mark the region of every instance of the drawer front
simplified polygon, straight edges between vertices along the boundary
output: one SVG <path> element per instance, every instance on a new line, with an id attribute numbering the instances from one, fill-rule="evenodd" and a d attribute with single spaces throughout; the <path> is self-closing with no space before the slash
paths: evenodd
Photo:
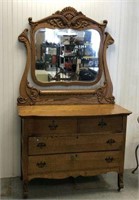
<path id="1" fill-rule="evenodd" d="M 105 134 L 107 135 L 101 134 L 98 138 L 98 134 L 97 134 L 90 136 L 82 136 L 74 137 L 76 136 L 66 137 L 29 137 L 29 141 L 28 145 L 29 151 L 29 155 L 49 154 L 57 153 L 76 152 L 92 151 L 107 150 L 120 150 L 123 148 L 124 140 L 124 134 L 118 133 L 116 134 Z"/>
<path id="2" fill-rule="evenodd" d="M 123 128 L 123 120 L 122 116 L 107 116 L 103 117 L 103 116 L 101 117 L 86 118 L 82 118 L 78 120 L 78 132 L 81 133 L 91 133 L 107 131 L 110 132 L 122 132 Z"/>
<path id="3" fill-rule="evenodd" d="M 29 156 L 29 163 L 28 172 L 29 174 L 42 173 L 53 172 L 72 171 L 93 170 L 98 169 L 96 170 L 103 169 L 107 169 L 118 168 L 120 165 L 120 153 L 119 151 L 116 151 L 112 152 L 96 152 L 84 153 L 60 154 L 56 155 L 38 156 Z"/>
<path id="4" fill-rule="evenodd" d="M 73 118 L 27 118 L 29 119 L 25 119 L 24 123 L 25 131 L 30 135 L 41 135 L 48 134 L 52 136 L 56 134 L 62 135 L 75 134 L 73 133 L 77 132 L 77 120 Z"/>

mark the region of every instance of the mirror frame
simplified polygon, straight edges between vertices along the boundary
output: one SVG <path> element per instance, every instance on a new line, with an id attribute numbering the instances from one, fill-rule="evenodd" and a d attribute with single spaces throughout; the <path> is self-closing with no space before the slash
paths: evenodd
<path id="1" fill-rule="evenodd" d="M 26 47 L 27 51 L 27 59 L 25 68 L 20 84 L 20 95 L 17 100 L 19 105 L 39 105 L 44 104 L 42 105 L 49 104 L 87 104 L 110 103 L 114 103 L 114 97 L 112 94 L 113 88 L 106 60 L 106 50 L 109 44 L 113 44 L 114 40 L 109 33 L 105 32 L 105 30 L 107 23 L 105 19 L 102 24 L 101 24 L 85 16 L 82 12 L 78 12 L 77 10 L 72 7 L 65 7 L 62 11 L 58 11 L 51 15 L 45 18 L 35 22 L 32 21 L 32 17 L 28 19 L 30 26 L 30 40 L 28 34 L 28 29 L 26 29 L 20 34 L 18 38 L 20 42 L 23 42 Z M 100 40 L 99 59 L 99 72 L 95 81 L 87 81 L 55 82 L 51 82 L 45 83 L 38 81 L 35 75 L 35 35 L 36 31 L 41 28 L 49 28 L 53 29 L 56 28 L 63 29 L 68 28 L 72 29 L 79 30 L 93 29 L 99 31 L 101 42 Z M 98 83 L 102 76 L 104 73 L 104 85 L 96 89 L 88 89 L 87 86 L 92 86 Z M 30 85 L 28 78 L 30 74 L 33 82 L 33 86 Z M 82 89 L 73 88 L 75 86 L 80 86 L 78 87 Z M 59 86 L 65 86 L 64 89 Z M 53 86 L 57 86 L 57 88 L 53 88 Z M 81 88 L 83 85 L 84 89 Z M 71 88 L 69 86 L 73 87 Z"/>

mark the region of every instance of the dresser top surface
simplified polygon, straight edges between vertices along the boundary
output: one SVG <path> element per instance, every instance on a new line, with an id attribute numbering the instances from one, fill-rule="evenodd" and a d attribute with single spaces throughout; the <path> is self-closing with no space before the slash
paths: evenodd
<path id="1" fill-rule="evenodd" d="M 46 105 L 22 106 L 18 106 L 18 115 L 22 117 L 36 116 L 45 117 L 54 117 L 54 116 L 58 117 L 62 117 L 66 116 L 70 117 L 91 116 L 110 115 L 127 115 L 131 114 L 131 112 L 124 108 L 118 105 L 114 104 L 99 104 L 95 105 Z"/>

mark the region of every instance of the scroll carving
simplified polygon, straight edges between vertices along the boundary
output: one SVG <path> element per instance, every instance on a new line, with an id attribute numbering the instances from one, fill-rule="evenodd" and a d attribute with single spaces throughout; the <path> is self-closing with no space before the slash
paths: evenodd
<path id="1" fill-rule="evenodd" d="M 32 27 L 33 29 L 39 24 L 44 23 L 48 24 L 54 28 L 62 28 L 60 29 L 67 28 L 80 29 L 85 28 L 89 28 L 93 24 L 98 26 L 103 30 L 104 30 L 107 24 L 107 21 L 105 20 L 104 19 L 103 24 L 100 24 L 95 21 L 91 19 L 86 17 L 82 12 L 76 12 L 78 11 L 71 7 L 67 7 L 62 10 L 63 11 L 58 11 L 53 14 L 52 15 L 48 17 L 33 23 L 32 18 L 29 18 L 29 23 Z"/>
<path id="2" fill-rule="evenodd" d="M 39 91 L 35 88 L 29 86 L 29 82 L 28 82 L 27 78 L 31 64 L 31 49 L 30 42 L 27 35 L 28 31 L 28 29 L 25 29 L 19 36 L 18 38 L 20 42 L 24 43 L 25 46 L 27 50 L 27 59 L 25 69 L 21 80 L 20 87 L 20 95 L 17 100 L 18 104 L 35 104 L 39 93 Z"/>
<path id="3" fill-rule="evenodd" d="M 39 90 L 36 89 L 36 88 L 29 86 L 29 82 L 28 82 L 25 89 L 24 94 L 26 95 L 22 96 L 19 96 L 17 100 L 18 104 L 22 104 L 21 105 L 23 104 L 30 105 L 36 104 L 37 101 L 39 97 Z M 27 97 L 24 97 L 25 96 Z"/>
<path id="4" fill-rule="evenodd" d="M 96 92 L 96 94 L 98 102 L 102 104 L 103 103 L 107 103 L 114 104 L 115 103 L 115 99 L 114 96 L 107 97 L 107 86 L 108 88 L 107 84 L 106 87 L 99 88 Z"/>

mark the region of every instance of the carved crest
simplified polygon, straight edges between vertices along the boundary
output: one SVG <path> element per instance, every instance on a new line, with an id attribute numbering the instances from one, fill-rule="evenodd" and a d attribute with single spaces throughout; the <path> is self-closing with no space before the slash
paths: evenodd
<path id="1" fill-rule="evenodd" d="M 77 10 L 71 7 L 66 7 L 61 11 L 57 11 L 53 14 L 50 16 L 36 22 L 33 22 L 31 16 L 28 20 L 30 25 L 31 25 L 33 29 L 38 25 L 41 23 L 46 23 L 50 25 L 51 27 L 55 28 L 62 28 L 60 29 L 66 28 L 70 28 L 68 27 L 75 29 L 79 29 L 88 28 L 93 25 L 97 25 L 101 30 L 104 30 L 107 24 L 107 21 L 105 20 L 104 19 L 103 24 L 100 24 L 93 20 L 87 17 L 81 12 L 77 12 Z"/>

